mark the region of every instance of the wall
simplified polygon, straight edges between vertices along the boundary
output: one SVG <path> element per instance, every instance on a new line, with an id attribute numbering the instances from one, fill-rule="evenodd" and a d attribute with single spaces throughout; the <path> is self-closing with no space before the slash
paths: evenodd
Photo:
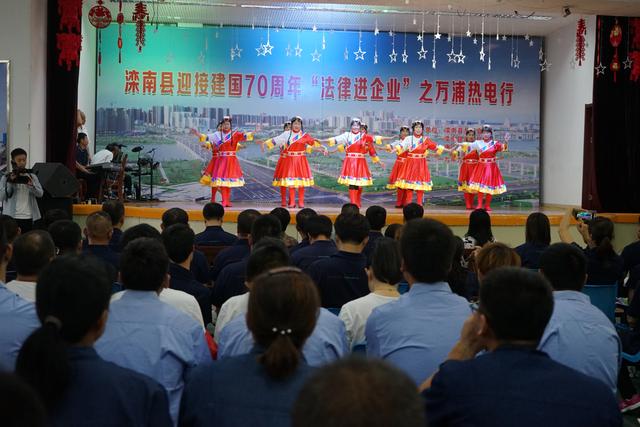
<path id="1" fill-rule="evenodd" d="M 584 105 L 592 102 L 596 17 L 586 17 L 587 25 L 587 36 L 586 61 L 580 66 L 572 67 L 571 62 L 575 53 L 576 27 L 577 18 L 567 18 L 567 25 L 546 37 L 545 42 L 547 59 L 552 65 L 549 70 L 543 73 L 542 100 L 542 203 L 556 205 L 581 205 L 583 158 L 584 119 Z"/>
<path id="2" fill-rule="evenodd" d="M 30 152 L 30 164 L 45 160 L 45 137 L 46 55 L 46 0 L 2 0 L 2 13 L 0 13 L 0 60 L 11 60 L 10 69 L 11 78 L 10 93 L 10 108 L 9 137 L 10 149 L 20 147 Z"/>

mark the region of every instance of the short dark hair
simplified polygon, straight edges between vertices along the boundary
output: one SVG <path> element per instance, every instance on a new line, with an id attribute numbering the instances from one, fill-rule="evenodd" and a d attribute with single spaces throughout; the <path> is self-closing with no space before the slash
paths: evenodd
<path id="1" fill-rule="evenodd" d="M 335 224 L 335 231 L 337 236 L 342 242 L 360 244 L 367 238 L 370 230 L 370 227 L 366 217 L 360 214 L 341 213 L 336 219 Z"/>
<path id="2" fill-rule="evenodd" d="M 470 213 L 468 231 L 464 236 L 469 236 L 475 239 L 478 246 L 483 246 L 488 242 L 492 241 L 493 239 L 490 216 L 486 210 L 482 209 L 476 209 Z"/>
<path id="3" fill-rule="evenodd" d="M 374 205 L 368 208 L 365 213 L 366 218 L 369 222 L 371 230 L 377 231 L 381 231 L 384 226 L 385 226 L 386 222 L 387 213 L 386 209 L 380 206 Z"/>
<path id="4" fill-rule="evenodd" d="M 55 245 L 48 232 L 43 230 L 32 230 L 17 237 L 13 244 L 13 260 L 18 274 L 30 276 L 39 274 L 43 268 L 47 266 L 55 255 Z"/>
<path id="5" fill-rule="evenodd" d="M 401 258 L 399 245 L 396 240 L 385 237 L 377 239 L 371 261 L 371 268 L 375 277 L 381 282 L 393 285 L 397 284 L 404 278 L 401 269 Z"/>
<path id="6" fill-rule="evenodd" d="M 282 240 L 269 237 L 263 237 L 257 244 L 252 247 L 251 253 L 248 259 L 246 270 L 246 280 L 249 282 L 259 275 L 264 273 L 269 270 L 290 265 L 290 260 L 289 253 L 286 246 Z"/>
<path id="7" fill-rule="evenodd" d="M 12 150 L 10 154 L 11 160 L 14 160 L 17 156 L 22 155 L 23 155 L 27 156 L 27 152 L 24 149 L 20 148 L 16 148 Z"/>
<path id="8" fill-rule="evenodd" d="M 66 210 L 60 209 L 48 209 L 45 213 L 42 219 L 43 223 L 43 228 L 47 229 L 53 222 L 60 220 L 71 220 L 72 218 Z"/>
<path id="9" fill-rule="evenodd" d="M 159 240 L 143 237 L 134 240 L 127 244 L 121 255 L 120 262 L 120 275 L 122 283 L 126 289 L 145 291 L 158 291 L 162 286 L 169 267 L 169 258 L 164 246 Z"/>
<path id="10" fill-rule="evenodd" d="M 162 224 L 165 228 L 178 223 L 187 224 L 189 223 L 188 213 L 183 209 L 175 207 L 167 210 L 163 213 L 162 218 Z"/>
<path id="11" fill-rule="evenodd" d="M 360 213 L 360 209 L 356 204 L 352 203 L 346 203 L 342 205 L 341 210 L 341 214 L 358 214 Z"/>
<path id="12" fill-rule="evenodd" d="M 514 249 L 503 243 L 495 242 L 484 245 L 475 256 L 475 265 L 479 274 L 486 275 L 491 271 L 501 267 L 521 267 L 521 261 L 520 257 Z"/>
<path id="13" fill-rule="evenodd" d="M 77 135 L 77 143 L 80 143 L 83 139 L 88 138 L 88 135 L 86 133 L 80 132 Z"/>
<path id="14" fill-rule="evenodd" d="M 402 427 L 421 427 L 425 425 L 424 403 L 416 390 L 415 383 L 403 372 L 384 361 L 352 356 L 321 368 L 315 372 L 302 388 L 292 410 L 292 427 L 352 426 L 385 427 L 389 426 Z"/>
<path id="15" fill-rule="evenodd" d="M 551 240 L 550 231 L 550 225 L 549 218 L 544 213 L 538 212 L 534 212 L 529 215 L 526 222 L 525 238 L 527 243 L 549 246 Z"/>
<path id="16" fill-rule="evenodd" d="M 282 238 L 282 231 L 281 224 L 277 217 L 271 214 L 266 214 L 259 217 L 254 221 L 251 230 L 251 240 L 252 246 L 256 244 L 263 238 L 265 237 Z"/>
<path id="17" fill-rule="evenodd" d="M 424 215 L 424 207 L 416 203 L 409 203 L 403 207 L 403 212 L 404 222 L 408 222 L 413 219 L 421 219 Z"/>
<path id="18" fill-rule="evenodd" d="M 76 252 L 82 239 L 82 230 L 78 224 L 70 220 L 58 220 L 49 225 L 48 231 L 58 251 L 57 255 Z"/>
<path id="19" fill-rule="evenodd" d="M 161 233 L 157 229 L 150 225 L 145 223 L 142 223 L 126 229 L 123 233 L 121 238 L 120 245 L 122 250 L 131 242 L 139 238 L 149 238 L 161 241 Z"/>
<path id="20" fill-rule="evenodd" d="M 175 263 L 181 263 L 185 261 L 193 251 L 194 249 L 195 234 L 189 226 L 184 224 L 175 224 L 164 229 L 162 233 L 162 239 L 169 258 Z"/>
<path id="21" fill-rule="evenodd" d="M 587 260 L 585 255 L 582 250 L 573 245 L 564 243 L 557 243 L 550 246 L 541 254 L 539 264 L 541 272 L 550 282 L 554 290 L 571 290 L 580 291 L 584 285 L 587 272 Z"/>
<path id="22" fill-rule="evenodd" d="M 498 340 L 503 341 L 532 341 L 536 347 L 542 336 L 553 311 L 554 303 L 551 286 L 542 275 L 525 269 L 513 267 L 503 267 L 490 272 L 485 278 L 480 289 L 480 304 L 479 311 L 486 316 L 488 324 Z"/>
<path id="23" fill-rule="evenodd" d="M 302 208 L 296 215 L 296 228 L 300 234 L 302 234 L 305 238 L 307 233 L 305 227 L 305 223 L 307 219 L 317 215 L 316 211 L 310 208 Z"/>
<path id="24" fill-rule="evenodd" d="M 317 215 L 307 219 L 305 223 L 305 230 L 311 238 L 316 238 L 321 235 L 325 236 L 329 238 L 331 237 L 333 229 L 333 225 L 329 217 L 322 215 Z"/>
<path id="25" fill-rule="evenodd" d="M 203 208 L 202 213 L 205 220 L 222 220 L 224 216 L 225 212 L 224 208 L 220 203 L 211 202 L 206 204 Z"/>
<path id="26" fill-rule="evenodd" d="M 114 226 L 120 223 L 124 219 L 125 215 L 125 208 L 123 202 L 119 200 L 107 200 L 102 205 L 102 211 L 106 212 L 110 216 L 113 227 Z"/>
<path id="27" fill-rule="evenodd" d="M 400 242 L 404 268 L 417 282 L 432 283 L 447 280 L 448 274 L 451 269 L 455 250 L 455 241 L 454 236 L 449 227 L 439 221 L 428 219 L 415 219 L 408 222 L 404 226 Z"/>
<path id="28" fill-rule="evenodd" d="M 18 235 L 19 227 L 15 219 L 8 215 L 0 215 L 0 226 L 4 229 L 6 236 L 7 242 L 12 243 Z"/>
<path id="29" fill-rule="evenodd" d="M 238 216 L 237 221 L 237 233 L 246 235 L 250 234 L 254 222 L 257 218 L 261 216 L 260 212 L 254 209 L 246 209 L 241 212 Z"/>
<path id="30" fill-rule="evenodd" d="M 389 238 L 396 239 L 397 234 L 400 229 L 402 228 L 402 224 L 393 223 L 395 224 L 390 224 L 385 230 L 384 235 Z"/>
<path id="31" fill-rule="evenodd" d="M 88 234 L 91 237 L 106 238 L 113 228 L 109 214 L 103 211 L 96 211 L 87 216 L 86 223 L 85 223 Z"/>
<path id="32" fill-rule="evenodd" d="M 287 209 L 280 207 L 275 207 L 270 213 L 270 215 L 273 215 L 280 221 L 281 225 L 282 231 L 285 232 L 291 220 L 291 216 L 289 211 Z"/>

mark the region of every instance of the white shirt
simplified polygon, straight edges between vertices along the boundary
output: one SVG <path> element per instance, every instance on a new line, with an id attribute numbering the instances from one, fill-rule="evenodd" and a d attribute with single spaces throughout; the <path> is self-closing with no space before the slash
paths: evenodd
<path id="1" fill-rule="evenodd" d="M 104 149 L 99 151 L 94 155 L 92 160 L 91 161 L 92 166 L 94 164 L 109 163 L 112 161 L 114 156 L 112 152 L 106 149 Z"/>
<path id="2" fill-rule="evenodd" d="M 14 186 L 16 187 L 14 197 L 16 198 L 16 202 L 15 219 L 32 219 L 32 215 L 31 211 L 30 202 L 29 189 L 27 185 L 23 184 L 18 184 Z"/>
<path id="3" fill-rule="evenodd" d="M 22 298 L 30 302 L 35 302 L 36 298 L 36 282 L 29 282 L 25 281 L 13 280 L 5 285 L 8 289 L 18 295 Z"/>
<path id="4" fill-rule="evenodd" d="M 248 309 L 249 294 L 248 292 L 244 294 L 232 297 L 223 304 L 220 310 L 215 327 L 214 335 L 217 339 L 221 330 L 222 330 L 224 326 L 236 317 L 247 313 Z"/>
<path id="5" fill-rule="evenodd" d="M 365 327 L 368 319 L 373 309 L 379 306 L 395 300 L 400 296 L 395 297 L 385 296 L 373 293 L 371 293 L 363 297 L 353 300 L 342 306 L 338 317 L 345 323 L 347 340 L 350 346 L 365 343 Z"/>
<path id="6" fill-rule="evenodd" d="M 172 306 L 188 315 L 197 321 L 198 324 L 204 328 L 204 323 L 201 311 L 196 299 L 191 295 L 185 292 L 169 288 L 164 288 L 159 296 L 160 301 Z M 119 300 L 123 295 L 125 291 L 114 293 L 111 298 L 111 302 Z"/>

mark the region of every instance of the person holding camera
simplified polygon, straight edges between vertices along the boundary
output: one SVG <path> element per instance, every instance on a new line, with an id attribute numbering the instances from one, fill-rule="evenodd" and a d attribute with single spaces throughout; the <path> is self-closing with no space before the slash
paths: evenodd
<path id="1" fill-rule="evenodd" d="M 39 220 L 41 216 L 36 199 L 43 196 L 43 189 L 37 177 L 31 170 L 26 168 L 27 162 L 27 152 L 21 148 L 16 148 L 10 152 L 12 171 L 2 176 L 0 180 L 0 199 L 3 203 L 3 213 L 14 218 L 23 233 L 30 231 L 33 227 L 33 222 Z"/>

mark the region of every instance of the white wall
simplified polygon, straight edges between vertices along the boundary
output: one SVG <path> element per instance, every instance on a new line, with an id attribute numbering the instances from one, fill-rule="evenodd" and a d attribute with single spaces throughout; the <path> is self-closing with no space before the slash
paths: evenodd
<path id="1" fill-rule="evenodd" d="M 543 74 L 542 111 L 542 198 L 543 204 L 566 205 L 581 205 L 583 158 L 584 117 L 585 104 L 590 104 L 592 100 L 596 17 L 586 17 L 587 25 L 587 36 L 586 61 L 572 69 L 571 62 L 575 54 L 576 26 L 577 18 L 568 20 L 567 25 L 546 37 L 545 42 L 547 59 L 553 66 Z"/>
<path id="2" fill-rule="evenodd" d="M 46 0 L 2 0 L 0 8 L 0 60 L 10 60 L 10 76 L 11 80 L 10 91 L 10 102 L 9 141 L 10 149 L 20 147 L 30 152 L 30 164 L 45 160 L 45 136 L 46 116 L 45 112 L 46 82 Z"/>
<path id="3" fill-rule="evenodd" d="M 91 143 L 94 144 L 95 128 L 95 107 L 96 69 L 97 54 L 96 51 L 96 29 L 89 22 L 87 18 L 90 8 L 94 6 L 94 2 L 85 1 L 83 5 L 82 32 L 83 39 L 80 60 L 78 91 L 78 108 L 82 110 L 86 116 L 86 127 Z M 114 59 L 108 58 L 107 62 Z M 117 25 L 114 21 L 111 25 Z"/>

